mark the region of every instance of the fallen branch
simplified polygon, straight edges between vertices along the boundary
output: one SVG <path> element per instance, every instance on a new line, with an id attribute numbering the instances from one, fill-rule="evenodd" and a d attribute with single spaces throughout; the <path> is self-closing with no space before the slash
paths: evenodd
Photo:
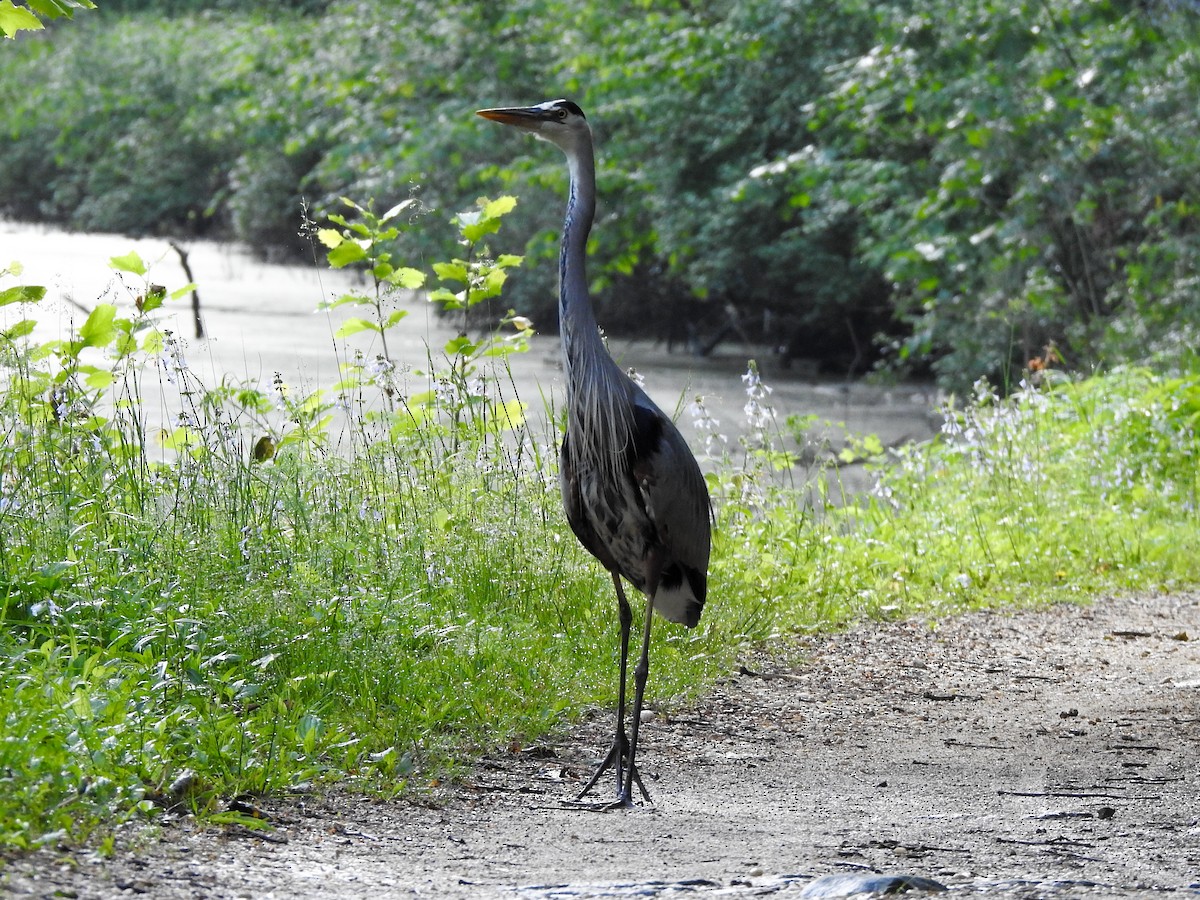
<path id="1" fill-rule="evenodd" d="M 173 241 L 169 241 L 169 246 L 178 254 L 187 282 L 193 286 L 191 290 L 195 337 L 199 340 L 205 336 L 200 307 L 200 300 L 194 277 L 188 261 L 188 252 L 180 245 Z"/>

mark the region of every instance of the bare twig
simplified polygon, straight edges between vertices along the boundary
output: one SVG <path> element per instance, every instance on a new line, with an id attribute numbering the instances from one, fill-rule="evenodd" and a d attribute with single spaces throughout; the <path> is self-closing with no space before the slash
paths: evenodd
<path id="1" fill-rule="evenodd" d="M 204 330 L 200 307 L 200 300 L 194 277 L 188 261 L 188 252 L 178 243 L 170 240 L 169 245 L 178 255 L 185 275 L 189 283 L 193 285 L 191 293 L 195 335 L 198 340 L 204 337 Z"/>

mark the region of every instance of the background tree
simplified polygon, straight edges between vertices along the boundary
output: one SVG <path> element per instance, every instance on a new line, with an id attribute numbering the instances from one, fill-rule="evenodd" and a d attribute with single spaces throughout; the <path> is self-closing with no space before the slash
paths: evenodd
<path id="1" fill-rule="evenodd" d="M 704 344 L 735 315 L 741 331 L 842 374 L 879 365 L 936 376 L 956 388 L 984 374 L 1004 380 L 1050 344 L 1078 367 L 1129 359 L 1187 367 L 1200 326 L 1196 200 L 1200 166 L 1192 132 L 1199 78 L 1193 5 L 1125 0 L 990 0 L 868 3 L 630 0 L 620 3 L 519 0 L 504 5 L 426 0 L 198 3 L 187 0 L 113 0 L 73 28 L 23 35 L 0 58 L 0 212 L 90 229 L 235 237 L 269 254 L 303 251 L 300 206 L 320 220 L 347 196 L 387 208 L 410 196 L 416 225 L 400 235 L 406 259 L 427 263 L 452 235 L 446 222 L 481 196 L 521 188 L 523 199 L 507 226 L 530 260 L 513 278 L 507 296 L 544 331 L 554 326 L 554 218 L 566 177 L 552 161 L 477 125 L 474 108 L 570 95 L 586 109 L 598 135 L 601 206 L 592 244 L 594 290 L 608 326 Z"/>

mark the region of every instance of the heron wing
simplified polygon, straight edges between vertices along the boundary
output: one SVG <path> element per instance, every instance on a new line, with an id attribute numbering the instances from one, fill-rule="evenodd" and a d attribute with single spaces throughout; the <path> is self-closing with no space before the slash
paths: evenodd
<path id="1" fill-rule="evenodd" d="M 619 570 L 619 566 L 603 540 L 594 528 L 585 508 L 579 474 L 576 470 L 568 449 L 569 436 L 564 434 L 560 457 L 560 485 L 566 518 L 572 531 L 586 550 L 590 553 L 607 569 L 614 572 Z"/>
<path id="2" fill-rule="evenodd" d="M 706 483 L 693 454 L 673 422 L 647 397 L 634 397 L 634 435 L 630 470 L 638 489 L 646 515 L 654 527 L 663 565 L 654 599 L 655 608 L 668 619 L 691 627 L 697 624 L 706 598 L 707 570 L 711 547 L 711 505 Z"/>
<path id="3" fill-rule="evenodd" d="M 711 537 L 711 507 L 705 480 L 685 440 L 671 420 L 630 382 L 627 429 L 619 449 L 580 454 L 572 445 L 570 431 L 564 438 L 560 460 L 560 482 L 567 521 L 580 543 L 610 571 L 621 575 L 642 592 L 648 594 L 653 574 L 648 567 L 653 557 L 659 566 L 653 600 L 654 608 L 668 620 L 692 627 L 698 624 L 705 600 Z M 619 457 L 612 465 L 614 450 Z"/>

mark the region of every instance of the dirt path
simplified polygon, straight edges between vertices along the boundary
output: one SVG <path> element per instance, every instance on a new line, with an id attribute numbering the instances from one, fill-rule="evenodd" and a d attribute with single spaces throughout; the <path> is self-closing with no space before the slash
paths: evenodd
<path id="1" fill-rule="evenodd" d="M 810 896 L 816 876 L 867 871 L 917 874 L 939 881 L 955 893 L 1015 897 L 1196 895 L 1200 884 L 1200 595 L 1174 595 L 1099 601 L 1093 608 L 1061 607 L 1036 612 L 971 614 L 930 627 L 912 622 L 867 625 L 846 634 L 807 641 L 795 666 L 748 660 L 699 706 L 647 723 L 641 759 L 657 806 L 628 812 L 592 813 L 562 808 L 604 741 L 609 719 L 600 716 L 555 745 L 482 761 L 473 776 L 428 807 L 336 796 L 272 803 L 277 830 L 259 837 L 238 828 L 201 830 L 186 822 L 132 837 L 110 861 L 88 852 L 44 854 L 14 862 L 0 879 L 0 892 L 15 896 L 214 898 L 488 897 Z"/>

